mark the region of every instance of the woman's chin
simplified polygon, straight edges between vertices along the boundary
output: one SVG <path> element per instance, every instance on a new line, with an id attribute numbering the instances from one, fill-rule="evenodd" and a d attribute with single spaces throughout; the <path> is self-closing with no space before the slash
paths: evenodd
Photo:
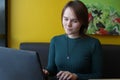
<path id="1" fill-rule="evenodd" d="M 71 35 L 71 33 L 66 33 L 67 35 Z"/>
<path id="2" fill-rule="evenodd" d="M 71 35 L 73 33 L 71 32 L 66 32 L 67 35 Z"/>

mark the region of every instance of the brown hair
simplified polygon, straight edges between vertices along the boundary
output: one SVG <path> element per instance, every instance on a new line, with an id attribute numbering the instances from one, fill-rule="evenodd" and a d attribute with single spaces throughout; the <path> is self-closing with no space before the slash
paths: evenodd
<path id="1" fill-rule="evenodd" d="M 88 12 L 87 8 L 84 3 L 78 0 L 74 0 L 76 1 L 69 1 L 64 7 L 62 11 L 61 18 L 62 20 L 64 12 L 66 9 L 66 8 L 70 7 L 74 12 L 76 16 L 80 23 L 81 21 L 82 23 L 80 30 L 80 35 L 82 36 L 86 36 L 86 33 L 85 35 L 88 25 Z"/>

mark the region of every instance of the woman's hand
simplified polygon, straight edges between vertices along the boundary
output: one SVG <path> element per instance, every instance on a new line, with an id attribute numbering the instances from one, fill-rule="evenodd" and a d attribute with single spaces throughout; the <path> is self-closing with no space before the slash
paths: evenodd
<path id="1" fill-rule="evenodd" d="M 77 80 L 78 76 L 77 78 L 77 75 L 68 71 L 61 71 L 57 73 L 57 78 L 59 78 L 59 80 Z"/>
<path id="2" fill-rule="evenodd" d="M 49 75 L 49 72 L 45 69 L 43 69 L 43 72 L 45 75 Z"/>

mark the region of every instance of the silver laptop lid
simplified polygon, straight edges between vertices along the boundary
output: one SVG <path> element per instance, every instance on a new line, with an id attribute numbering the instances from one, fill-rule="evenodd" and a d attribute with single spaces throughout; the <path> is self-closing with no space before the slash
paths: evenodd
<path id="1" fill-rule="evenodd" d="M 0 48 L 0 80 L 44 80 L 44 77 L 42 71 L 40 60 L 38 57 L 36 52 L 32 51 L 18 50 L 9 48 L 1 47 Z"/>

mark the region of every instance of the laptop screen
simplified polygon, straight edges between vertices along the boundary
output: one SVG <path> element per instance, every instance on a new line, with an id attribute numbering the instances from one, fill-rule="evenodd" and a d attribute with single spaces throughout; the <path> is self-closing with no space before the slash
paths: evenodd
<path id="1" fill-rule="evenodd" d="M 43 75 L 41 66 L 40 59 L 38 57 L 37 53 L 33 51 L 18 50 L 10 48 L 0 47 L 0 80 L 44 80 L 44 75 Z"/>

